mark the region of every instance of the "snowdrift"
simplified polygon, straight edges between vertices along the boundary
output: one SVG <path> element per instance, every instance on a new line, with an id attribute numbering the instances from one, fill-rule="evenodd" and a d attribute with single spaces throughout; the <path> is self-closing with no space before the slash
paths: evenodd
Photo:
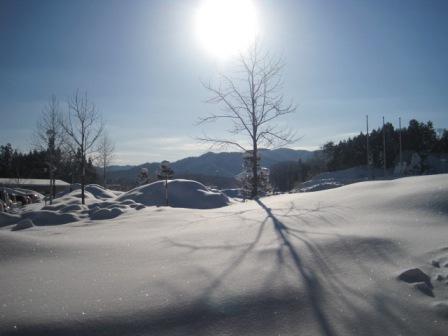
<path id="1" fill-rule="evenodd" d="M 93 220 L 106 220 L 115 218 L 135 210 L 141 210 L 148 206 L 156 206 L 165 205 L 165 183 L 161 181 L 139 187 L 126 193 L 122 193 L 118 198 L 113 192 L 98 185 L 87 185 L 85 189 L 85 205 L 81 204 L 81 190 L 74 185 L 75 190 L 58 194 L 58 197 L 53 200 L 53 204 L 46 205 L 39 209 L 32 209 L 16 215 L 0 213 L 0 227 L 9 226 L 18 223 L 10 230 L 24 230 L 38 226 L 49 226 L 74 223 L 88 219 Z M 174 207 L 204 209 L 218 208 L 230 204 L 229 199 L 223 193 L 210 191 L 203 185 L 197 182 L 188 180 L 174 180 L 169 182 L 169 206 Z"/>
<path id="2" fill-rule="evenodd" d="M 180 208 L 207 209 L 222 207 L 228 205 L 230 201 L 227 196 L 220 192 L 211 191 L 202 184 L 196 181 L 180 179 L 177 179 L 168 181 L 168 192 L 169 206 Z M 149 206 L 160 206 L 165 205 L 165 181 L 158 181 L 156 182 L 138 187 L 118 197 L 117 201 L 131 200 Z"/>
<path id="3" fill-rule="evenodd" d="M 117 195 L 112 191 L 101 186 L 96 184 L 89 184 L 85 186 L 85 192 L 88 192 L 90 197 L 97 199 L 103 200 L 112 199 L 116 198 Z M 58 194 L 58 197 L 63 197 L 66 195 L 78 195 L 78 197 L 81 197 L 81 185 L 78 183 L 76 183 L 71 185 L 72 191 L 63 192 Z M 77 193 L 72 193 L 75 191 Z"/>
<path id="4" fill-rule="evenodd" d="M 303 183 L 301 185 L 295 192 L 311 192 L 324 190 L 336 188 L 357 182 L 366 181 L 368 180 L 369 172 L 367 166 L 358 166 L 342 170 L 327 172 L 322 173 L 315 176 L 310 180 Z M 375 168 L 371 168 L 371 175 L 376 176 L 382 178 L 384 173 L 383 169 Z"/>
<path id="5" fill-rule="evenodd" d="M 381 181 L 362 182 L 320 192 L 277 195 L 226 207 L 204 210 L 163 207 L 148 207 L 142 211 L 133 210 L 139 203 L 132 199 L 94 202 L 85 206 L 73 205 L 79 222 L 62 226 L 34 227 L 32 221 L 21 221 L 12 232 L 9 225 L 0 229 L 0 335 L 247 335 L 372 336 L 395 335 L 418 336 L 446 336 L 448 327 L 448 174 Z M 91 221 L 90 214 L 97 210 L 100 218 L 114 215 L 99 210 L 112 208 L 120 209 L 128 213 L 103 221 Z M 134 192 L 136 200 L 144 201 L 144 191 Z"/>
<path id="6" fill-rule="evenodd" d="M 86 205 L 81 204 L 81 189 L 76 189 L 70 192 L 61 193 L 53 200 L 53 204 L 47 204 L 39 209 L 29 208 L 25 208 L 23 212 L 19 214 L 12 214 L 0 213 L 0 227 L 15 225 L 11 227 L 12 231 L 26 230 L 38 226 L 49 226 L 60 225 L 79 222 L 87 219 L 94 220 L 103 220 L 115 218 L 134 209 L 140 210 L 146 207 L 144 205 L 131 201 L 120 202 L 113 200 L 117 197 L 111 191 L 97 185 L 87 185 L 85 193 Z"/>

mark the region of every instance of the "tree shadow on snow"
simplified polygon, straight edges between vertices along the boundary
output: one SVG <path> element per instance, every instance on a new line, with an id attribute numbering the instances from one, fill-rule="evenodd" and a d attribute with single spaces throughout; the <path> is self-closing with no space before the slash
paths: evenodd
<path id="1" fill-rule="evenodd" d="M 326 235 L 337 240 L 346 251 L 351 263 L 358 263 L 361 270 L 368 273 L 369 269 L 357 259 L 356 250 L 338 234 L 306 230 L 314 224 L 308 217 L 315 216 L 330 227 L 334 225 L 333 220 L 345 220 L 341 215 L 337 215 L 337 208 L 318 206 L 313 209 L 296 209 L 292 202 L 290 208 L 280 209 L 271 209 L 260 200 L 256 200 L 264 214 L 251 241 L 239 244 L 196 245 L 164 238 L 170 246 L 185 249 L 192 253 L 202 250 L 221 250 L 237 252 L 229 263 L 217 274 L 211 274 L 207 269 L 197 268 L 196 272 L 202 272 L 209 280 L 208 285 L 204 287 L 201 294 L 190 302 L 157 310 L 144 311 L 114 318 L 71 322 L 66 324 L 39 325 L 12 331 L 10 335 L 80 335 L 210 335 L 214 334 L 259 335 L 262 330 L 264 335 L 277 334 L 303 334 L 331 336 L 346 335 L 348 330 L 353 335 L 380 335 L 400 333 L 406 335 L 420 335 L 424 330 L 417 328 L 411 329 L 402 319 L 402 313 L 393 298 L 388 298 L 380 294 L 370 297 L 348 285 L 348 276 L 338 270 L 338 265 L 328 265 L 328 251 L 317 245 L 316 241 L 309 239 L 308 235 Z M 260 295 L 250 295 L 242 300 L 234 300 L 215 302 L 212 298 L 216 291 L 224 286 L 225 282 L 255 249 L 261 242 L 263 235 L 271 223 L 277 238 L 267 243 L 275 246 L 276 259 L 263 283 L 264 292 Z M 305 297 L 306 302 L 301 302 L 289 292 L 283 293 L 270 293 L 270 285 L 285 269 L 297 273 L 297 281 L 304 286 L 300 290 L 301 301 Z M 374 243 L 371 252 L 377 255 L 378 260 L 390 261 L 386 251 L 381 251 L 381 245 L 376 249 Z M 175 296 L 183 294 L 174 286 L 166 283 L 159 285 L 164 287 Z M 299 227 L 288 226 L 278 218 L 282 217 L 295 219 Z M 315 323 L 311 326 L 300 322 L 304 314 L 311 317 Z M 329 304 L 327 293 L 338 294 L 338 302 Z M 382 314 L 372 315 L 368 312 L 382 310 Z M 341 307 L 340 311 L 334 309 L 335 303 Z M 324 215 L 331 210 L 330 218 Z M 305 250 L 299 251 L 299 246 L 303 246 Z M 363 310 L 360 306 L 369 307 Z M 307 259 L 303 256 L 308 252 Z M 311 327 L 316 329 L 304 330 Z"/>

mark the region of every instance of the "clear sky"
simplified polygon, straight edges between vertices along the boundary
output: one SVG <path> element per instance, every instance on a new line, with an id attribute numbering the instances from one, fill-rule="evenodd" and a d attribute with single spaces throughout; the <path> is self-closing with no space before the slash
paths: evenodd
<path id="1" fill-rule="evenodd" d="M 207 94 L 200 81 L 215 78 L 218 72 L 227 70 L 230 60 L 217 57 L 206 51 L 197 38 L 195 19 L 201 0 L 157 1 L 69 0 L 0 0 L 0 144 L 10 143 L 24 151 L 29 148 L 36 122 L 50 95 L 54 94 L 63 102 L 78 88 L 86 91 L 106 120 L 109 132 L 116 143 L 117 163 L 140 163 L 150 161 L 173 160 L 205 152 L 208 148 L 194 139 L 206 130 L 208 134 L 221 134 L 224 130 L 220 124 L 203 127 L 195 125 L 198 117 L 218 107 L 204 104 Z M 437 128 L 448 127 L 448 0 L 254 0 L 260 35 L 266 48 L 284 58 L 285 95 L 299 105 L 297 113 L 283 119 L 283 123 L 296 130 L 303 138 L 295 147 L 314 149 L 331 139 L 336 140 L 349 136 L 364 129 L 365 115 L 369 114 L 372 126 L 379 126 L 382 116 L 397 125 L 399 115 L 406 124 L 412 117 L 423 121 L 432 120 Z"/>

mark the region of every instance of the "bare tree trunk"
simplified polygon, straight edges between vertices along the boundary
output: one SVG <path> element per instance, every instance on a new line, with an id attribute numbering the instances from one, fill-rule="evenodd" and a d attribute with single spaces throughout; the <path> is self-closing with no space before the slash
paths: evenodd
<path id="1" fill-rule="evenodd" d="M 53 175 L 52 185 L 53 199 L 56 197 L 56 189 L 55 182 L 55 178 Z"/>
<path id="2" fill-rule="evenodd" d="M 84 206 L 85 202 L 85 157 L 86 156 L 82 155 L 82 161 L 81 170 L 82 168 L 81 175 L 81 193 L 82 203 Z"/>
<path id="3" fill-rule="evenodd" d="M 107 133 L 103 131 L 103 134 L 99 140 L 99 144 L 97 148 L 98 158 L 97 156 L 98 163 L 103 169 L 103 175 L 102 179 L 103 181 L 103 186 L 106 187 L 107 181 L 107 168 L 110 164 L 113 159 L 113 155 L 115 148 L 114 144 Z"/>
<path id="4" fill-rule="evenodd" d="M 95 108 L 95 105 L 90 102 L 87 97 L 87 93 L 81 96 L 78 90 L 68 102 L 69 109 L 66 119 L 61 119 L 60 123 L 66 133 L 72 141 L 69 143 L 73 154 L 74 153 L 79 153 L 81 162 L 81 192 L 82 204 L 85 204 L 86 160 L 86 155 L 93 150 L 93 148 L 98 138 L 102 135 L 104 125 L 100 117 Z"/>
<path id="5" fill-rule="evenodd" d="M 258 159 L 258 150 L 256 141 L 254 141 L 253 146 L 253 154 L 252 152 L 253 162 L 252 167 L 253 179 L 252 184 L 253 184 L 251 197 L 254 198 L 258 195 Z"/>
<path id="6" fill-rule="evenodd" d="M 103 168 L 103 185 L 106 189 L 107 186 L 106 185 L 106 165 L 104 165 Z"/>

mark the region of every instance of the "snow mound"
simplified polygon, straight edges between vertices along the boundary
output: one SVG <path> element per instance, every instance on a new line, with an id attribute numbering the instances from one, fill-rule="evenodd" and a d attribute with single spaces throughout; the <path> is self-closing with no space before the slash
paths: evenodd
<path id="1" fill-rule="evenodd" d="M 18 215 L 1 212 L 0 213 L 0 227 L 7 226 L 16 223 L 20 220 L 20 216 Z"/>
<path id="2" fill-rule="evenodd" d="M 64 206 L 58 210 L 62 213 L 67 213 L 80 212 L 84 211 L 88 209 L 86 205 L 78 204 L 70 204 L 68 205 Z"/>
<path id="3" fill-rule="evenodd" d="M 69 213 L 59 213 L 54 211 L 46 210 L 42 210 L 38 211 L 30 212 L 22 214 L 22 218 L 26 219 L 28 218 L 32 220 L 35 225 L 39 226 L 56 225 L 65 224 L 78 221 L 80 219 L 75 214 Z"/>
<path id="4" fill-rule="evenodd" d="M 113 208 L 108 209 L 110 208 L 97 209 L 93 210 L 90 216 L 91 219 L 96 220 L 103 220 L 115 218 L 124 213 L 125 212 L 121 209 L 117 207 L 111 207 Z"/>
<path id="5" fill-rule="evenodd" d="M 20 221 L 13 227 L 12 227 L 11 231 L 19 231 L 30 228 L 34 227 L 34 224 L 32 220 L 28 218 L 27 218 Z"/>
<path id="6" fill-rule="evenodd" d="M 70 204 L 81 204 L 81 201 L 82 193 L 80 189 L 77 189 L 70 192 L 59 194 L 59 196 L 53 200 L 53 205 L 48 205 L 43 208 L 51 210 L 57 209 L 57 206 L 61 204 L 65 205 Z M 92 194 L 88 191 L 86 189 L 85 193 L 85 197 L 86 203 L 90 203 L 98 201 L 97 200 L 97 198 Z"/>
<path id="7" fill-rule="evenodd" d="M 85 191 L 86 191 L 92 194 L 95 198 L 100 199 L 113 199 L 117 197 L 115 193 L 108 189 L 96 184 L 90 184 L 85 186 Z"/>
<path id="8" fill-rule="evenodd" d="M 221 192 L 213 192 L 208 189 L 202 184 L 191 180 L 177 179 L 168 181 L 168 194 L 169 204 L 171 207 L 205 209 L 217 208 L 225 206 L 230 203 L 228 197 Z M 132 200 L 147 206 L 160 206 L 165 205 L 165 181 L 158 181 L 153 183 L 138 187 L 118 197 L 116 201 L 123 201 Z"/>
<path id="9" fill-rule="evenodd" d="M 86 198 L 97 200 L 115 199 L 117 197 L 116 193 L 99 185 L 95 184 L 89 184 L 85 186 L 85 192 Z M 72 197 L 81 198 L 81 186 L 78 182 L 72 185 L 72 191 L 61 192 L 57 194 L 57 199 L 64 199 L 68 197 Z"/>

